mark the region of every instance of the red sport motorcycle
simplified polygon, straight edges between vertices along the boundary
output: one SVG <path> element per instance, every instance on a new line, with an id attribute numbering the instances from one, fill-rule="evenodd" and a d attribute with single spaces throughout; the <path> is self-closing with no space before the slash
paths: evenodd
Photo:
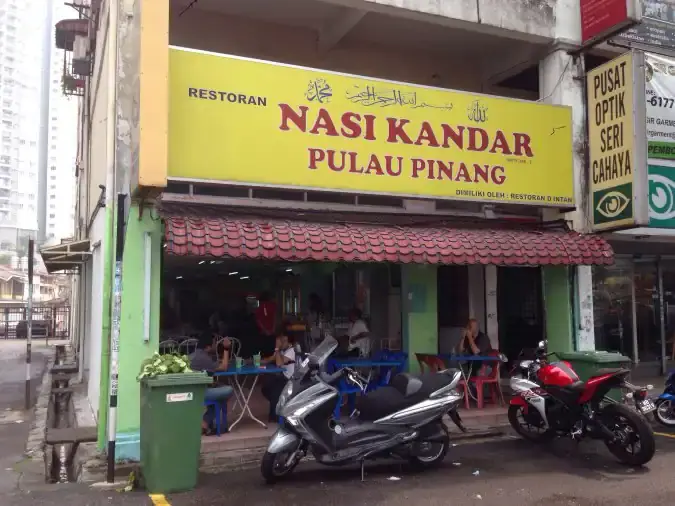
<path id="1" fill-rule="evenodd" d="M 581 381 L 567 361 L 549 362 L 548 357 L 554 354 L 546 354 L 546 340 L 539 344 L 535 359 L 520 362 L 518 375 L 511 377 L 511 387 L 515 394 L 510 403 L 508 415 L 510 424 L 519 435 L 532 442 L 546 442 L 557 436 L 567 435 L 575 440 L 590 437 L 603 440 L 611 453 L 620 461 L 632 466 L 642 466 L 653 458 L 655 451 L 655 440 L 652 429 L 644 416 L 656 409 L 654 404 L 647 396 L 648 390 L 630 384 L 626 379 L 630 371 L 626 369 L 603 369 L 587 381 Z M 634 399 L 636 410 L 606 396 L 611 389 L 628 389 L 627 399 Z"/>

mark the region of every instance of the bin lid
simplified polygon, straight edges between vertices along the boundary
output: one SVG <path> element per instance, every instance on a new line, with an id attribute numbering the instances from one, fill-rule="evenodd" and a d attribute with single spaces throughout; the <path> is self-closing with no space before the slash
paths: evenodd
<path id="1" fill-rule="evenodd" d="M 142 381 L 145 385 L 151 388 L 190 385 L 205 385 L 212 384 L 213 378 L 204 372 L 187 372 L 185 373 L 169 374 L 159 375 L 153 378 L 146 378 Z"/>
<path id="2" fill-rule="evenodd" d="M 632 362 L 630 358 L 621 354 L 616 352 L 598 351 L 576 351 L 574 352 L 556 352 L 556 356 L 563 360 L 583 362 L 599 364 L 618 363 Z"/>

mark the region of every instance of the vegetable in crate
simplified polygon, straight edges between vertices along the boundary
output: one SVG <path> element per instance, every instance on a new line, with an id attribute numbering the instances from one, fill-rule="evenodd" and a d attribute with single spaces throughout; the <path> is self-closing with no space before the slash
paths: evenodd
<path id="1" fill-rule="evenodd" d="M 178 355 L 174 354 L 160 355 L 156 352 L 153 356 L 143 361 L 141 365 L 141 369 L 137 379 L 139 381 L 145 378 L 151 378 L 165 374 L 178 374 L 192 372 L 189 366 L 189 358 L 185 355 Z"/>

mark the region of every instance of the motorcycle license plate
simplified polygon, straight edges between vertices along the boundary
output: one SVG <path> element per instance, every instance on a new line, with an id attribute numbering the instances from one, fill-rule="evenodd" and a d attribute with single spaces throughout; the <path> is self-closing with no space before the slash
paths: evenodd
<path id="1" fill-rule="evenodd" d="M 654 404 L 651 400 L 647 399 L 638 402 L 638 407 L 641 413 L 646 414 L 656 410 L 656 408 Z"/>

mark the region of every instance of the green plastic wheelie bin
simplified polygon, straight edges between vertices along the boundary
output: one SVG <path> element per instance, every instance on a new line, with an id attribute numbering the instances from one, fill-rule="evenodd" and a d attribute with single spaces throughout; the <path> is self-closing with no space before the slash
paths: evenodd
<path id="1" fill-rule="evenodd" d="M 554 360 L 556 356 L 563 360 L 570 362 L 574 370 L 579 376 L 581 380 L 586 381 L 597 374 L 600 369 L 611 368 L 625 368 L 630 369 L 631 365 L 631 359 L 619 353 L 602 351 L 577 351 L 575 352 L 556 352 L 553 358 Z M 620 390 L 616 389 L 609 392 L 608 396 L 617 401 L 622 401 L 622 394 Z"/>
<path id="2" fill-rule="evenodd" d="M 196 486 L 197 482 L 201 445 L 203 407 L 205 388 L 214 381 L 205 373 L 190 372 L 186 373 L 161 375 L 141 380 L 140 406 L 141 410 L 140 431 L 141 482 L 150 494 L 161 494 L 190 490 Z"/>

